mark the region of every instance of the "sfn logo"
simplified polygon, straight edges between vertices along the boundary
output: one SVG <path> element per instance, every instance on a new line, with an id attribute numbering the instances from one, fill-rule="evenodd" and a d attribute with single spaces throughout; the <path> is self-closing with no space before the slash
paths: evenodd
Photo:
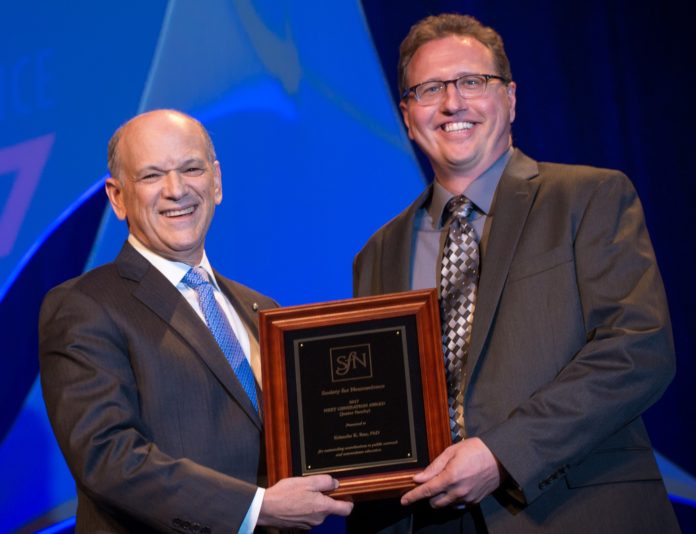
<path id="1" fill-rule="evenodd" d="M 332 382 L 372 378 L 372 365 L 370 348 L 370 344 L 362 344 L 343 347 L 330 348 Z"/>

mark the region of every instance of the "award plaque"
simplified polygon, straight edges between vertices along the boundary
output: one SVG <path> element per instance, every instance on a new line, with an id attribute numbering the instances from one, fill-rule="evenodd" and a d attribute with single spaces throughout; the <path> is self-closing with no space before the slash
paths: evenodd
<path id="1" fill-rule="evenodd" d="M 397 495 L 415 486 L 411 477 L 424 468 L 451 443 L 447 410 L 447 401 L 436 289 L 430 289 L 267 310 L 259 312 L 263 387 L 263 406 L 269 486 L 286 477 L 329 473 L 341 482 L 331 496 L 353 499 L 370 499 Z"/>

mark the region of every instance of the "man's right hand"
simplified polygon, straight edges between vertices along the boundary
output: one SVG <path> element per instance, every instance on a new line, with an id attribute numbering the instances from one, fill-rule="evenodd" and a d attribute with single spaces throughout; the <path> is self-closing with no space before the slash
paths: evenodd
<path id="1" fill-rule="evenodd" d="M 323 494 L 338 488 L 339 483 L 329 475 L 315 475 L 313 476 L 288 478 L 280 481 L 265 491 L 257 524 L 261 526 L 272 526 L 280 528 L 296 528 L 307 529 L 321 524 L 328 515 L 348 516 L 352 510 L 353 503 L 334 499 Z"/>

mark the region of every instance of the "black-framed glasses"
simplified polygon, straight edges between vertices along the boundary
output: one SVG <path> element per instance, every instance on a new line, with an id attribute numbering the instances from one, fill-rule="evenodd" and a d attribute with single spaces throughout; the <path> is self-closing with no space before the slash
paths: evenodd
<path id="1" fill-rule="evenodd" d="M 469 99 L 480 97 L 485 93 L 489 80 L 494 79 L 499 80 L 505 84 L 509 83 L 509 80 L 501 76 L 489 74 L 465 74 L 455 79 L 447 80 L 436 80 L 424 82 L 413 86 L 406 90 L 402 95 L 402 100 L 413 94 L 415 101 L 422 105 L 429 105 L 440 103 L 443 99 L 446 93 L 447 85 L 451 83 L 455 85 L 458 93 L 462 98 Z"/>

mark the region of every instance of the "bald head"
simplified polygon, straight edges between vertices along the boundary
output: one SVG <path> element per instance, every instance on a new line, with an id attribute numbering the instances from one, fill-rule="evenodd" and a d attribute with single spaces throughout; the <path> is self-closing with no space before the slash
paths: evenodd
<path id="1" fill-rule="evenodd" d="M 110 175 L 121 180 L 122 169 L 119 150 L 122 138 L 134 127 L 150 121 L 166 120 L 170 120 L 175 123 L 191 123 L 195 125 L 204 141 L 207 148 L 207 156 L 211 165 L 216 159 L 215 149 L 209 134 L 205 127 L 195 118 L 185 113 L 176 110 L 168 109 L 159 109 L 140 114 L 132 118 L 120 126 L 114 133 L 109 141 L 107 151 L 107 163 Z"/>

